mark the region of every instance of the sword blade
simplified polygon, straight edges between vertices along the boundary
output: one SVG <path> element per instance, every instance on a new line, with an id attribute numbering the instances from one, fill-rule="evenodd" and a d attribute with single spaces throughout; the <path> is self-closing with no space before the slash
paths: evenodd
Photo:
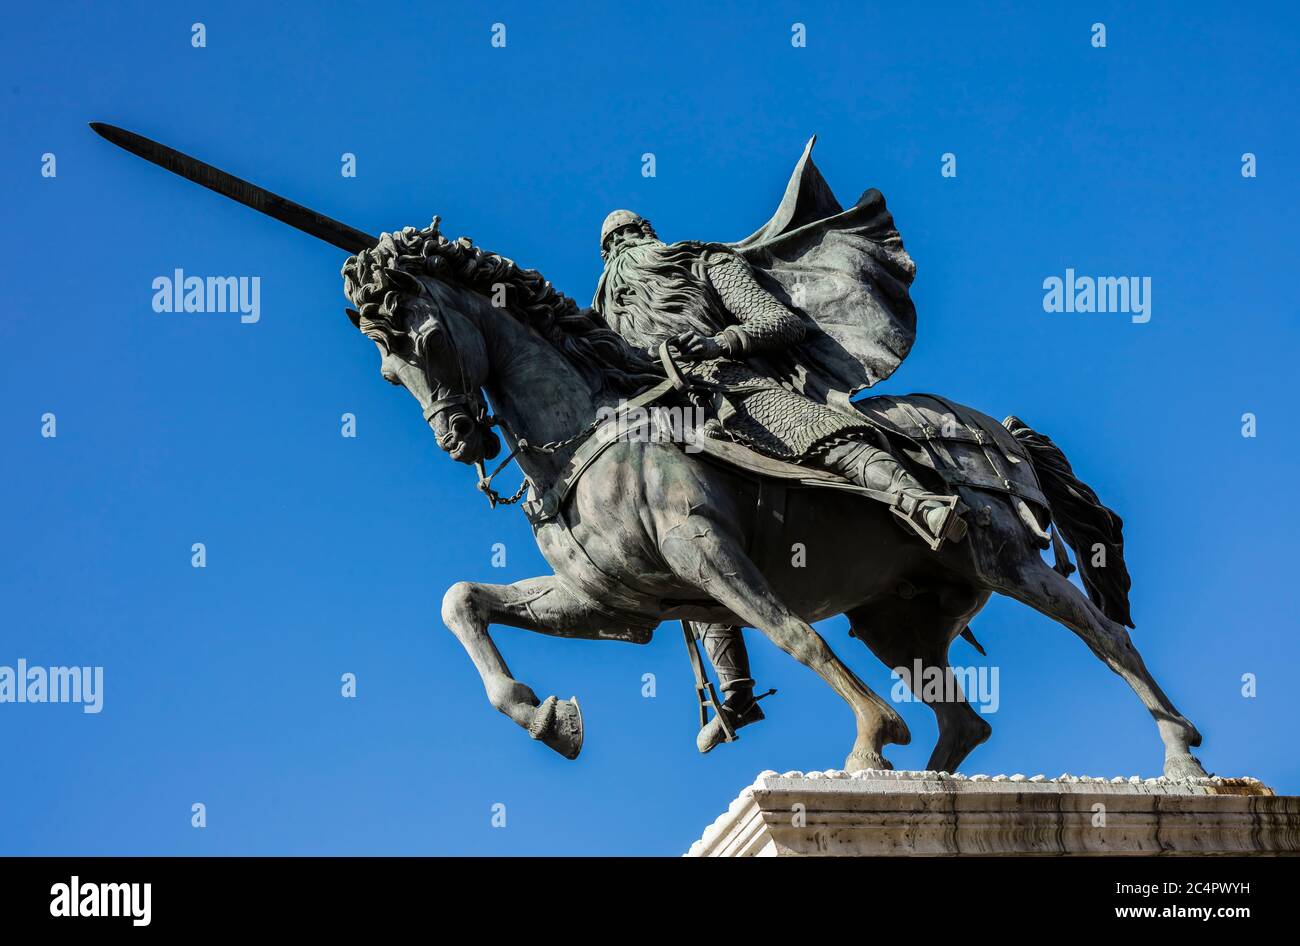
<path id="1" fill-rule="evenodd" d="M 180 152 L 144 137 L 109 124 L 93 122 L 89 125 L 95 132 L 113 144 L 165 169 L 353 254 L 377 245 L 377 238 L 319 213 Z"/>

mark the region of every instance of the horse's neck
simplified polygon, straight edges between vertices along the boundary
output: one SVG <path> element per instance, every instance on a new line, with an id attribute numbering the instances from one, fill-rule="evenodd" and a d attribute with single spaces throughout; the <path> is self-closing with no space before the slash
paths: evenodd
<path id="1" fill-rule="evenodd" d="M 536 446 L 571 438 L 589 426 L 600 406 L 575 368 L 537 332 L 521 324 L 508 314 L 496 309 L 480 309 L 478 321 L 487 347 L 490 369 L 485 388 L 497 416 L 504 421 L 507 432 Z M 517 460 L 539 491 L 550 487 L 575 448 L 564 448 L 553 454 L 519 453 Z"/>

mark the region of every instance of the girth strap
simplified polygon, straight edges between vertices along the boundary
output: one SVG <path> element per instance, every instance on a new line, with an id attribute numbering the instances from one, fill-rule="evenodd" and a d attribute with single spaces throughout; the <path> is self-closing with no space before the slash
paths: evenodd
<path id="1" fill-rule="evenodd" d="M 651 422 L 651 418 L 645 415 L 631 428 L 622 422 L 628 413 L 645 408 L 675 388 L 671 379 L 660 383 L 625 403 L 612 418 L 594 429 L 575 451 L 563 471 L 549 488 L 536 499 L 525 502 L 521 507 L 531 523 L 537 524 L 555 517 L 571 490 L 590 465 L 623 435 L 628 434 Z"/>

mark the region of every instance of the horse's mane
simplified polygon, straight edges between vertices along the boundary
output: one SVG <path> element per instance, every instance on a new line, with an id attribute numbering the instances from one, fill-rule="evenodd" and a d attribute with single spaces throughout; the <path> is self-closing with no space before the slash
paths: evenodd
<path id="1" fill-rule="evenodd" d="M 396 318 L 402 294 L 411 291 L 401 276 L 429 276 L 492 298 L 497 285 L 505 285 L 506 311 L 517 320 L 537 330 L 582 375 L 595 394 L 605 390 L 630 395 L 663 378 L 651 357 L 631 347 L 594 312 L 580 309 L 574 300 L 557 291 L 537 270 L 523 269 L 512 260 L 475 246 L 466 236 L 450 242 L 440 233 L 437 215 L 424 231 L 410 227 L 380 236 L 377 245 L 348 258 L 342 269 L 347 297 L 359 311 L 358 328 L 389 349 L 403 328 Z"/>

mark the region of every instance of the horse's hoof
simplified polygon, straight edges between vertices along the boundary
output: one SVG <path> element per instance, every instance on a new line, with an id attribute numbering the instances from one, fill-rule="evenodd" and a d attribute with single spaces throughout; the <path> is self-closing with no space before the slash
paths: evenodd
<path id="1" fill-rule="evenodd" d="M 844 767 L 845 771 L 854 772 L 871 769 L 880 770 L 893 770 L 893 765 L 878 752 L 855 750 L 846 760 Z"/>
<path id="2" fill-rule="evenodd" d="M 1190 754 L 1184 754 L 1178 756 L 1167 758 L 1164 767 L 1163 775 L 1167 779 L 1184 779 L 1205 778 L 1209 776 L 1198 760 Z"/>
<path id="3" fill-rule="evenodd" d="M 991 726 L 981 718 L 977 716 L 959 723 L 949 732 L 940 737 L 925 768 L 932 771 L 956 772 L 961 764 L 975 748 L 987 741 L 992 731 Z"/>
<path id="4" fill-rule="evenodd" d="M 575 696 L 565 701 L 550 695 L 535 711 L 534 719 L 529 727 L 529 735 L 545 744 L 566 758 L 572 760 L 577 758 L 581 751 L 584 739 L 584 727 L 580 709 Z"/>

